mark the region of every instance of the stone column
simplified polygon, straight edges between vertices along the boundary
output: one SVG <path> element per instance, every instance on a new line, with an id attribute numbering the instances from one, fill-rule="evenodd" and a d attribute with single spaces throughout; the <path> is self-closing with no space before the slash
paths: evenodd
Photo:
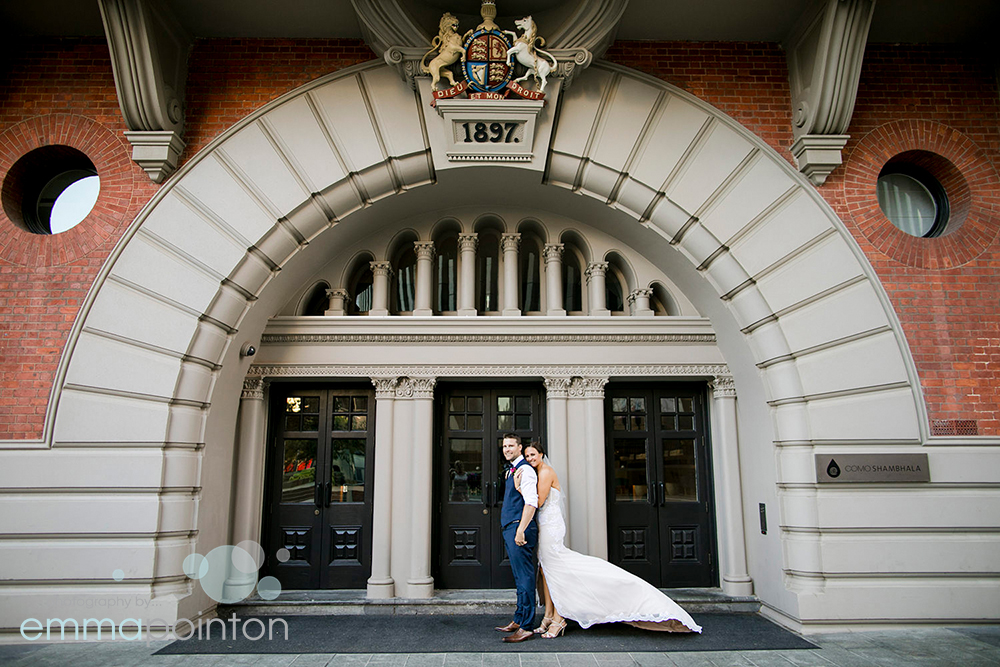
<path id="1" fill-rule="evenodd" d="M 502 315 L 507 316 L 519 316 L 521 312 L 518 306 L 519 297 L 518 272 L 518 251 L 521 237 L 520 233 L 506 233 L 501 236 L 503 259 L 503 285 L 504 291 Z"/>
<path id="2" fill-rule="evenodd" d="M 413 418 L 412 442 L 413 446 L 411 470 L 413 480 L 410 576 L 407 582 L 410 596 L 417 598 L 429 598 L 433 596 L 434 582 L 431 572 L 431 532 L 432 528 L 433 452 L 432 442 L 433 422 L 433 403 L 435 378 L 412 378 Z"/>
<path id="3" fill-rule="evenodd" d="M 566 497 L 570 497 L 568 436 L 567 407 L 568 389 L 571 382 L 570 378 L 545 378 L 547 413 L 547 444 L 549 461 L 555 470 L 560 482 L 561 489 Z M 566 504 L 566 522 L 567 526 L 566 539 L 566 544 L 570 544 L 570 529 L 569 508 Z"/>
<path id="4" fill-rule="evenodd" d="M 435 254 L 434 242 L 430 241 L 418 241 L 413 243 L 417 259 L 416 270 L 415 302 L 413 316 L 428 316 L 433 315 L 432 300 L 434 266 L 433 261 Z"/>
<path id="5" fill-rule="evenodd" d="M 594 262 L 589 264 L 586 272 L 588 291 L 589 295 L 590 315 L 603 316 L 607 316 L 611 314 L 610 310 L 606 307 L 606 285 L 605 280 L 606 272 L 609 266 L 609 262 Z"/>
<path id="6" fill-rule="evenodd" d="M 374 466 L 371 575 L 367 583 L 367 598 L 382 599 L 394 597 L 395 593 L 394 579 L 391 575 L 392 480 L 393 448 L 393 426 L 395 399 L 395 389 L 399 378 L 371 378 L 376 390 L 375 454 Z"/>
<path id="7" fill-rule="evenodd" d="M 267 382 L 261 377 L 247 377 L 244 382 L 239 411 L 239 436 L 236 460 L 236 472 L 233 522 L 230 535 L 230 544 L 237 545 L 248 540 L 260 544 L 260 527 L 264 489 L 265 433 L 265 411 L 264 396 Z M 251 592 L 256 579 L 256 573 L 244 573 L 231 568 L 224 585 L 224 596 L 235 599 Z M 247 550 L 253 555 L 257 551 Z"/>
<path id="8" fill-rule="evenodd" d="M 387 261 L 371 261 L 370 265 L 373 272 L 373 300 L 372 307 L 368 314 L 371 316 L 384 316 L 388 315 L 389 280 L 392 272 L 391 263 Z"/>
<path id="9" fill-rule="evenodd" d="M 327 316 L 342 316 L 346 315 L 345 305 L 349 297 L 348 291 L 339 287 L 338 289 L 329 289 L 325 291 L 328 297 L 328 309 L 323 313 Z"/>
<path id="10" fill-rule="evenodd" d="M 476 252 L 478 244 L 478 233 L 460 233 L 458 239 L 460 272 L 458 286 L 458 316 L 476 316 L 477 312 L 475 304 L 476 264 Z"/>
<path id="11" fill-rule="evenodd" d="M 609 378 L 582 378 L 585 406 L 586 426 L 587 486 L 589 524 L 588 539 L 588 547 L 590 555 L 607 560 L 608 554 L 607 514 L 606 499 L 606 470 L 604 416 L 604 388 Z"/>
<path id="12" fill-rule="evenodd" d="M 737 425 L 736 394 L 734 381 L 731 376 L 716 376 L 712 382 L 712 414 L 713 456 L 717 494 L 719 543 L 722 547 L 720 566 L 723 592 L 735 596 L 753 595 L 753 582 L 748 573 L 746 551 Z"/>
<path id="13" fill-rule="evenodd" d="M 626 299 L 631 309 L 632 315 L 638 317 L 654 317 L 654 312 L 650 306 L 650 300 L 652 293 L 652 289 L 644 288 L 632 290 Z"/>
<path id="14" fill-rule="evenodd" d="M 568 460 L 567 465 L 567 545 L 572 549 L 581 553 L 589 553 L 589 530 L 590 532 L 587 467 L 588 463 L 586 417 L 584 395 L 584 385 L 581 378 L 573 378 L 567 389 L 566 419 Z"/>
<path id="15" fill-rule="evenodd" d="M 565 244 L 559 243 L 545 245 L 544 251 L 546 278 L 547 314 L 551 316 L 567 315 L 563 302 L 562 267 L 561 259 Z"/>

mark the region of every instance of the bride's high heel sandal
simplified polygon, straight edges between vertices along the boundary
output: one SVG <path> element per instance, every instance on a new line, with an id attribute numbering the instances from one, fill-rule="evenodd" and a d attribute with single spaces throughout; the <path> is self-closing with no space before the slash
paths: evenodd
<path id="1" fill-rule="evenodd" d="M 563 619 L 560 621 L 554 621 L 549 624 L 548 631 L 540 635 L 544 638 L 548 639 L 555 638 L 564 633 L 567 626 L 567 621 Z"/>
<path id="2" fill-rule="evenodd" d="M 553 619 L 550 617 L 543 617 L 541 624 L 533 630 L 533 634 L 540 634 L 544 633 L 548 629 L 551 624 Z"/>

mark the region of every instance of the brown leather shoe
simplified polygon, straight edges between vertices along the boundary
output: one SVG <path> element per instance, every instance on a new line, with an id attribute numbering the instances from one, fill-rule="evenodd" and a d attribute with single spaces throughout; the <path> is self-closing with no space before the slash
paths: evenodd
<path id="1" fill-rule="evenodd" d="M 510 643 L 515 643 L 534 638 L 535 634 L 523 629 L 519 628 L 511 634 L 503 638 L 503 642 Z"/>
<path id="2" fill-rule="evenodd" d="M 520 625 L 513 621 L 508 624 L 504 626 L 499 626 L 495 627 L 495 630 L 501 632 L 513 632 L 519 629 Z"/>

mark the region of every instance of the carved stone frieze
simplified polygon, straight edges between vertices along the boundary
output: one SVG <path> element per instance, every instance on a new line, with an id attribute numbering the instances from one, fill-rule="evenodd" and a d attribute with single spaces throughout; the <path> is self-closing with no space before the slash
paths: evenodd
<path id="1" fill-rule="evenodd" d="M 602 343 L 613 344 L 676 343 L 702 343 L 711 344 L 716 342 L 716 334 L 682 334 L 678 333 L 652 334 L 561 334 L 425 334 L 421 333 L 407 334 L 264 334 L 261 338 L 261 344 L 305 344 L 360 343 L 408 344 L 415 343 L 480 343 L 485 344 L 508 343 Z"/>
<path id="2" fill-rule="evenodd" d="M 434 395 L 434 388 L 436 384 L 436 378 L 432 377 L 417 377 L 411 378 L 412 384 L 412 398 L 432 399 Z"/>
<path id="3" fill-rule="evenodd" d="M 571 380 L 568 389 L 568 396 L 571 398 L 604 398 L 604 388 L 610 378 L 606 377 L 576 377 Z"/>
<path id="4" fill-rule="evenodd" d="M 371 365 L 289 364 L 251 365 L 247 375 L 254 377 L 401 377 L 396 393 L 398 398 L 408 390 L 412 396 L 414 378 L 473 377 L 607 378 L 612 377 L 713 377 L 730 375 L 729 367 L 724 364 L 694 364 L 574 365 L 458 365 L 389 365 L 383 366 Z"/>
<path id="5" fill-rule="evenodd" d="M 395 398 L 398 384 L 401 379 L 397 377 L 374 377 L 370 379 L 375 387 L 376 399 Z"/>

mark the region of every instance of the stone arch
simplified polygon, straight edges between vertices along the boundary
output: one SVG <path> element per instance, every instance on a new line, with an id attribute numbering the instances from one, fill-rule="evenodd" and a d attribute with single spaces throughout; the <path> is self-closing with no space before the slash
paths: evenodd
<path id="1" fill-rule="evenodd" d="M 235 424 L 236 397 L 249 362 L 237 354 L 242 343 L 260 335 L 247 318 L 276 276 L 325 232 L 356 236 L 363 221 L 386 200 L 411 198 L 419 187 L 476 174 L 475 168 L 455 168 L 447 175 L 434 171 L 418 99 L 390 67 L 372 62 L 317 80 L 269 104 L 222 135 L 178 172 L 136 219 L 103 269 L 81 313 L 62 360 L 63 378 L 54 389 L 53 443 L 165 443 L 163 486 L 194 487 L 227 464 L 223 443 Z M 865 257 L 835 214 L 780 156 L 725 115 L 668 84 L 627 69 L 596 63 L 566 91 L 542 184 L 586 195 L 584 206 L 611 206 L 617 220 L 626 215 L 637 222 L 626 234 L 655 233 L 679 252 L 708 284 L 741 334 L 726 343 L 744 350 L 750 363 L 733 366 L 737 389 L 762 383 L 759 410 L 767 410 L 778 453 L 781 484 L 812 484 L 812 446 L 862 440 L 899 444 L 920 444 L 925 431 L 919 383 L 896 317 Z M 809 574 L 822 571 L 818 536 L 802 536 L 784 563 L 801 592 L 823 586 Z M 157 532 L 192 530 L 197 512 L 193 494 L 161 494 L 155 520 Z M 168 580 L 182 572 L 183 548 L 158 546 L 157 569 Z M 818 522 L 815 496 L 804 490 L 797 516 L 782 517 L 785 523 L 808 526 Z M 792 614 L 798 613 L 779 580 L 771 597 Z M 203 468 L 194 452 L 203 449 Z"/>

